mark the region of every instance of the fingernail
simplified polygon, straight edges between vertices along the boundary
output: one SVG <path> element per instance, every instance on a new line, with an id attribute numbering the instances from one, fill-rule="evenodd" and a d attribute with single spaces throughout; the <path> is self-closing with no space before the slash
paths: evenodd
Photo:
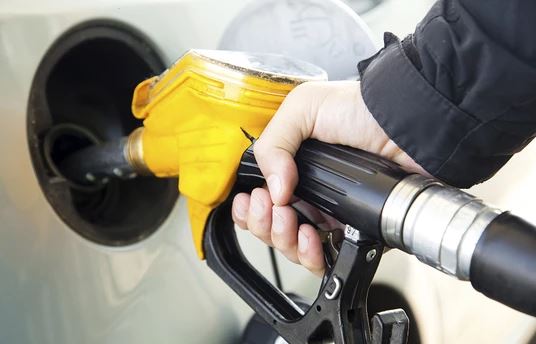
<path id="1" fill-rule="evenodd" d="M 280 178 L 276 175 L 271 175 L 267 178 L 267 182 L 270 193 L 273 199 L 273 196 L 278 197 L 281 191 L 281 183 Z"/>
<path id="2" fill-rule="evenodd" d="M 245 220 L 247 216 L 247 205 L 242 202 L 237 202 L 235 205 L 234 209 L 236 217 L 241 220 Z"/>
<path id="3" fill-rule="evenodd" d="M 301 231 L 299 231 L 298 234 L 298 248 L 301 253 L 306 253 L 307 249 L 308 249 L 309 241 L 308 237 Z"/>
<path id="4" fill-rule="evenodd" d="M 250 210 L 254 216 L 258 218 L 262 217 L 262 216 L 264 212 L 264 205 L 262 201 L 257 197 L 253 195 L 251 195 L 250 204 Z"/>
<path id="5" fill-rule="evenodd" d="M 285 223 L 283 216 L 280 214 L 277 205 L 272 208 L 273 209 L 272 226 L 272 230 L 276 233 L 281 235 L 284 231 L 284 227 Z"/>

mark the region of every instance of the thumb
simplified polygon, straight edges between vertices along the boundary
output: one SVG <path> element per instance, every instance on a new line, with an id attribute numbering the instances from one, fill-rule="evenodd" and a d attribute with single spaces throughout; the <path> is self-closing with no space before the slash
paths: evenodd
<path id="1" fill-rule="evenodd" d="M 265 176 L 272 201 L 275 205 L 280 206 L 287 205 L 290 201 L 293 193 L 298 181 L 298 174 L 296 165 L 294 160 L 294 156 L 304 140 L 310 136 L 312 125 L 309 126 L 311 115 L 306 111 L 311 108 L 307 102 L 307 98 L 295 97 L 291 93 L 285 100 L 270 122 L 254 145 L 254 152 L 256 160 L 264 176 Z"/>

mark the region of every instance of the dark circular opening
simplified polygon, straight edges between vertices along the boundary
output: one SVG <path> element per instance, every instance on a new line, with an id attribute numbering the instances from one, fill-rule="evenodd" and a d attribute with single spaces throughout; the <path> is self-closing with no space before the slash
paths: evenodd
<path id="1" fill-rule="evenodd" d="M 93 21 L 75 27 L 60 37 L 43 58 L 34 78 L 28 108 L 28 140 L 34 168 L 43 192 L 55 211 L 66 224 L 81 235 L 93 241 L 108 245 L 125 245 L 141 240 L 154 232 L 170 213 L 178 194 L 176 180 L 145 177 L 128 180 L 111 179 L 103 185 L 80 185 L 66 180 L 58 167 L 63 159 L 71 153 L 90 144 L 117 139 L 127 135 L 142 124 L 131 115 L 130 104 L 133 90 L 139 82 L 162 71 L 165 67 L 158 54 L 145 37 L 130 27 L 114 21 Z"/>
<path id="2" fill-rule="evenodd" d="M 316 311 L 319 312 L 321 312 L 322 309 L 320 305 L 317 305 L 316 307 Z"/>

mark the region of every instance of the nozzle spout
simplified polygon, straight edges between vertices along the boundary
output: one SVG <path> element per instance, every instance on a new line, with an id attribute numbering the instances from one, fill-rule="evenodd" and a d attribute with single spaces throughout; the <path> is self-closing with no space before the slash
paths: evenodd
<path id="1" fill-rule="evenodd" d="M 79 150 L 71 154 L 61 161 L 58 167 L 64 177 L 72 182 L 84 185 L 104 184 L 111 178 L 131 179 L 139 175 L 151 175 L 150 171 L 143 162 L 143 153 L 141 139 L 142 128 L 138 128 L 127 137 L 124 137 L 118 140 L 95 144 Z"/>

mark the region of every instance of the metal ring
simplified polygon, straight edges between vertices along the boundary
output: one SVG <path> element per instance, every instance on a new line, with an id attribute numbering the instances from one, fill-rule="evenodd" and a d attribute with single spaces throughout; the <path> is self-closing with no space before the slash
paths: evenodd
<path id="1" fill-rule="evenodd" d="M 416 174 L 412 174 L 402 180 L 396 185 L 385 203 L 381 219 L 381 229 L 382 235 L 386 243 L 390 246 L 404 250 L 403 236 L 402 232 L 405 216 L 416 197 L 425 189 L 433 185 L 442 185 L 439 181 Z"/>
<path id="2" fill-rule="evenodd" d="M 137 174 L 142 175 L 153 175 L 153 174 L 146 164 L 144 159 L 143 142 L 143 134 L 144 128 L 140 127 L 136 129 L 128 136 L 127 143 L 125 146 L 124 155 L 127 161 Z"/>

